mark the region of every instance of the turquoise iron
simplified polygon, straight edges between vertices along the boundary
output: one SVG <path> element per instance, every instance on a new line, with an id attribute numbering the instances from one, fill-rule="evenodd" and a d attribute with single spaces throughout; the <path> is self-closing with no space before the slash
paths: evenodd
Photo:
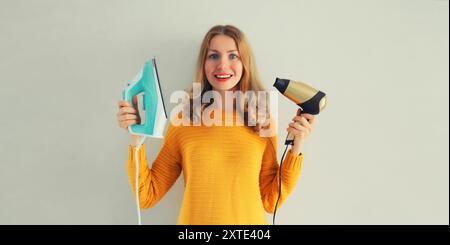
<path id="1" fill-rule="evenodd" d="M 141 124 L 132 125 L 128 127 L 129 132 L 132 134 L 155 138 L 163 138 L 163 134 L 167 121 L 167 115 L 161 90 L 156 64 L 156 59 L 152 58 L 151 60 L 146 61 L 142 69 L 133 80 L 127 83 L 127 87 L 122 91 L 122 98 L 134 106 L 132 101 L 134 96 L 138 95 L 138 106 L 141 104 L 141 110 L 137 109 L 141 118 Z M 139 97 L 142 93 L 142 98 Z M 142 101 L 139 103 L 139 98 Z"/>

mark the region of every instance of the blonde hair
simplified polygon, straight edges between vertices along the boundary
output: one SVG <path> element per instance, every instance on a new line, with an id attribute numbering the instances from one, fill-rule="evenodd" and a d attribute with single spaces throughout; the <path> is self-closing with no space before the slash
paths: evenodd
<path id="1" fill-rule="evenodd" d="M 267 91 L 262 84 L 257 71 L 255 60 L 248 41 L 241 30 L 234 26 L 230 25 L 216 25 L 209 30 L 204 37 L 201 45 L 196 65 L 195 82 L 201 85 L 201 97 L 208 91 L 213 90 L 213 88 L 207 79 L 204 68 L 207 54 L 210 42 L 216 35 L 225 35 L 232 38 L 235 42 L 238 50 L 243 67 L 242 76 L 236 87 L 236 91 L 240 91 L 245 94 L 248 91 Z M 256 122 L 256 126 L 250 126 L 255 132 L 259 132 L 260 129 L 268 127 L 271 124 L 266 120 L 269 118 L 268 101 L 268 96 L 266 96 L 266 104 L 264 109 L 266 109 L 265 118 L 260 118 L 256 121 L 256 115 L 248 115 L 249 99 L 244 97 L 244 101 L 237 102 L 244 105 L 244 124 L 248 126 L 249 116 Z M 201 118 L 200 114 L 205 108 L 213 103 L 213 102 L 201 104 L 201 108 L 193 108 L 193 98 L 194 100 L 193 90 L 191 90 L 189 95 L 191 123 L 194 118 Z M 250 102 L 254 108 L 258 109 L 255 99 Z"/>

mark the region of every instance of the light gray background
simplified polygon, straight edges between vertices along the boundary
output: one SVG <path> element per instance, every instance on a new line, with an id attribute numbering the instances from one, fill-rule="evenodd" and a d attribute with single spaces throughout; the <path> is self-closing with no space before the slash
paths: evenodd
<path id="1" fill-rule="evenodd" d="M 127 133 L 116 125 L 116 104 L 126 80 L 132 79 L 146 59 L 153 55 L 157 57 L 164 96 L 168 99 L 173 91 L 188 88 L 193 80 L 196 57 L 203 36 L 210 27 L 217 24 L 234 24 L 245 32 L 254 50 L 261 76 L 267 88 L 271 89 L 275 76 L 305 81 L 329 94 L 329 106 L 318 118 L 315 129 L 306 146 L 303 170 L 297 186 L 277 217 L 280 224 L 449 224 L 448 84 L 448 0 L 340 1 L 267 1 L 255 0 L 201 1 L 37 0 L 0 0 L 0 98 L 1 102 L 0 149 L 0 224 L 137 224 L 135 205 L 125 170 L 129 139 Z M 183 195 L 182 176 L 156 207 L 143 212 L 143 224 L 175 224 Z M 286 127 L 297 109 L 291 102 L 279 96 L 279 137 L 284 140 Z M 153 161 L 161 146 L 161 140 L 147 139 L 148 161 Z M 283 141 L 279 140 L 278 151 L 281 158 Z M 167 104 L 170 111 L 176 104 Z"/>

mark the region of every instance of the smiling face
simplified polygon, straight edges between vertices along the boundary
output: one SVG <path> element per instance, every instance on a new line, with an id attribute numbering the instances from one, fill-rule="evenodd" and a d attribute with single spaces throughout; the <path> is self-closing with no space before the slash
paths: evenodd
<path id="1" fill-rule="evenodd" d="M 243 66 L 236 44 L 233 38 L 225 35 L 217 35 L 212 38 L 209 44 L 204 65 L 204 69 L 206 77 L 213 89 L 221 93 L 225 91 L 232 91 L 239 82 L 242 76 Z"/>

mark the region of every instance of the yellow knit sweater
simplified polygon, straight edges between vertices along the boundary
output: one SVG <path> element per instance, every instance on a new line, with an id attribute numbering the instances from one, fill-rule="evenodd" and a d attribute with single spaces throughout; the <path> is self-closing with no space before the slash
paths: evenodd
<path id="1" fill-rule="evenodd" d="M 202 225 L 215 224 L 229 225 L 237 224 L 267 224 L 264 210 L 272 214 L 278 197 L 278 175 L 279 167 L 276 150 L 276 137 L 261 137 L 250 128 L 246 126 L 176 126 L 169 124 L 161 149 L 150 169 L 147 162 L 144 144 L 138 151 L 139 165 L 139 187 L 140 207 L 144 209 L 154 206 L 167 192 L 175 182 L 179 176 L 183 172 L 185 191 L 177 224 Z M 282 166 L 282 193 L 278 206 L 279 207 L 291 192 L 296 184 L 300 171 L 303 158 L 302 154 L 294 156 L 289 149 Z M 135 164 L 134 153 L 135 147 L 129 146 L 129 156 L 127 162 L 127 172 L 132 190 L 135 194 Z"/>

